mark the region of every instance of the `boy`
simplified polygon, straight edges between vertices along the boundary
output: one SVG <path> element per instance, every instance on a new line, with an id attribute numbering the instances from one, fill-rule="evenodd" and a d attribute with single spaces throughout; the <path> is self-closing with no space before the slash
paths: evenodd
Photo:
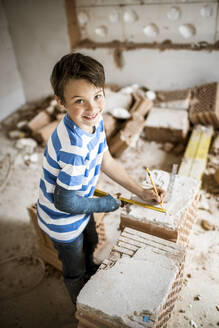
<path id="1" fill-rule="evenodd" d="M 51 76 L 51 82 L 57 102 L 61 108 L 65 109 L 67 113 L 55 130 L 49 140 L 44 153 L 43 174 L 40 183 L 40 189 L 37 209 L 39 226 L 52 240 L 63 266 L 63 273 L 64 281 L 73 303 L 75 305 L 77 296 L 87 279 L 96 272 L 98 267 L 93 261 L 93 252 L 98 242 L 93 213 L 115 211 L 120 205 L 120 201 L 110 195 L 100 198 L 92 198 L 98 179 L 100 169 L 111 178 L 131 192 L 139 196 L 142 200 L 149 201 L 153 200 L 159 203 L 164 199 L 165 193 L 162 189 L 158 188 L 159 197 L 154 193 L 153 189 L 148 190 L 137 184 L 111 156 L 108 149 L 105 137 L 103 121 L 101 115 L 104 109 L 104 88 L 105 78 L 103 66 L 91 57 L 76 53 L 71 53 L 61 58 L 54 67 Z"/>

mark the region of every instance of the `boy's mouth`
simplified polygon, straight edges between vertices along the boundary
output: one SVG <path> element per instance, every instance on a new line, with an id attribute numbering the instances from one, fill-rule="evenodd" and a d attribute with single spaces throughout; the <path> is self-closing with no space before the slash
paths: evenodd
<path id="1" fill-rule="evenodd" d="M 83 117 L 88 120 L 94 120 L 98 115 L 98 113 L 91 115 L 84 115 Z"/>

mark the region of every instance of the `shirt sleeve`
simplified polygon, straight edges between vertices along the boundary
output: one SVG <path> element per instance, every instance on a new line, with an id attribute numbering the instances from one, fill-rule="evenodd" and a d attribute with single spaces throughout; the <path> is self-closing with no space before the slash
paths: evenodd
<path id="1" fill-rule="evenodd" d="M 79 190 L 82 188 L 83 178 L 85 174 L 85 165 L 84 158 L 79 154 L 75 154 L 69 153 L 63 150 L 62 149 L 59 153 L 59 155 L 58 162 L 61 168 L 57 178 L 56 184 L 68 190 Z"/>

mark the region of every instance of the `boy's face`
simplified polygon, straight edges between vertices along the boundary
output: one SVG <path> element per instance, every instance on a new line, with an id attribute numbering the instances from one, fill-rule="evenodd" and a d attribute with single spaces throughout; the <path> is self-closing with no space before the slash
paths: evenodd
<path id="1" fill-rule="evenodd" d="M 104 92 L 101 87 L 97 87 L 84 79 L 71 79 L 66 83 L 64 90 L 64 94 L 65 104 L 61 103 L 60 99 L 56 98 L 59 105 L 67 110 L 69 116 L 80 128 L 89 133 L 92 133 L 94 125 L 97 123 L 100 113 L 103 111 L 105 103 Z"/>

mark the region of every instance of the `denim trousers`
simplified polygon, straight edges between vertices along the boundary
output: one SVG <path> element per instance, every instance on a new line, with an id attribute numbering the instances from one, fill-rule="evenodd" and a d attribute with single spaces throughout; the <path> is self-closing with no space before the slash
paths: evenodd
<path id="1" fill-rule="evenodd" d="M 98 241 L 98 236 L 96 231 L 96 227 L 93 215 L 91 215 L 90 219 L 86 227 L 82 233 L 72 242 L 68 243 L 63 243 L 57 242 L 53 240 L 54 247 L 57 250 L 58 256 L 62 264 L 64 281 L 73 303 L 75 304 L 77 296 L 85 283 L 85 279 L 86 275 L 91 275 L 94 267 L 96 266 L 93 260 L 93 253 L 97 245 Z"/>

